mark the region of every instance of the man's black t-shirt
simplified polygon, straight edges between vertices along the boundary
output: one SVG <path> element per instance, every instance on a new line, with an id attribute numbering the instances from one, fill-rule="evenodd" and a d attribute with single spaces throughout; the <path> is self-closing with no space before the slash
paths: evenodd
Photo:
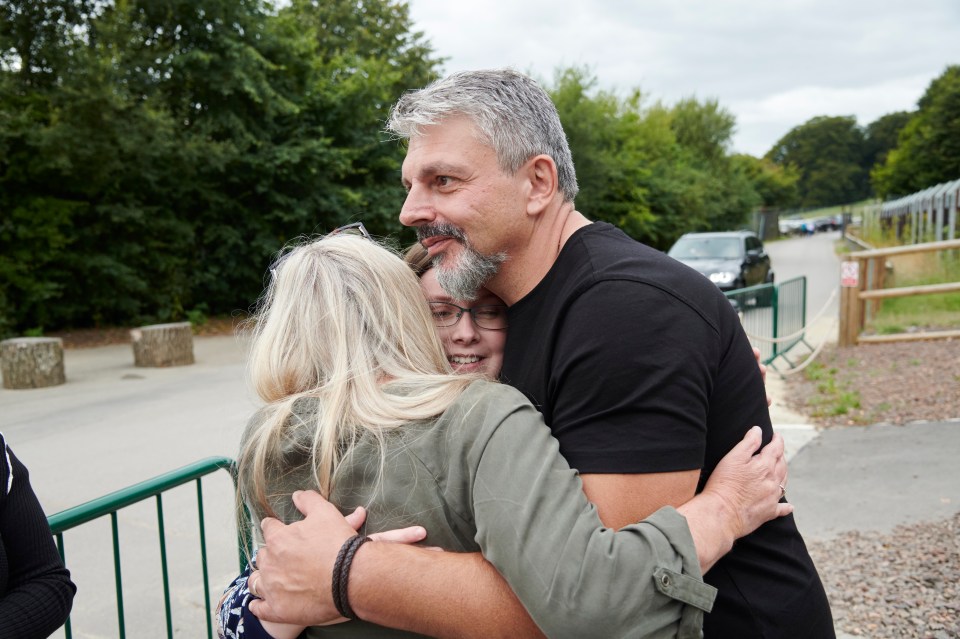
<path id="1" fill-rule="evenodd" d="M 555 264 L 536 288 L 509 309 L 509 328 L 502 379 L 520 389 L 540 409 L 571 466 L 583 473 L 650 473 L 702 469 L 699 491 L 718 462 L 754 424 L 762 427 L 765 445 L 773 437 L 764 387 L 749 343 L 731 304 L 708 279 L 662 253 L 632 240 L 612 225 L 596 222 L 577 231 L 565 244 Z M 706 637 L 834 637 L 832 619 L 823 587 L 791 515 L 769 522 L 742 540 L 704 576 L 719 591 L 713 611 L 705 616 Z"/>

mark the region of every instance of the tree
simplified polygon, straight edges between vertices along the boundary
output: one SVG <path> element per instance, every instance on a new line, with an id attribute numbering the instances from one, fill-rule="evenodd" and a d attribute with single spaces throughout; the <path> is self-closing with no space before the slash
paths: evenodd
<path id="1" fill-rule="evenodd" d="M 694 98 L 685 98 L 676 103 L 670 110 L 670 126 L 676 136 L 677 143 L 688 150 L 703 164 L 722 164 L 727 160 L 728 149 L 735 127 L 735 117 L 728 111 L 722 108 L 716 100 L 709 100 L 701 102 Z"/>
<path id="2" fill-rule="evenodd" d="M 62 77 L 74 44 L 82 41 L 87 32 L 90 21 L 99 3 L 95 0 L 4 0 L 0 5 L 0 67 L 17 75 L 21 84 L 29 86 L 53 86 Z"/>
<path id="3" fill-rule="evenodd" d="M 918 103 L 918 109 L 899 133 L 896 148 L 890 151 L 882 165 L 875 168 L 871 176 L 875 188 L 879 195 L 886 197 L 906 195 L 946 181 L 957 179 L 960 174 L 960 66 L 954 65 L 947 68 L 940 76 L 933 80 Z"/>
<path id="4" fill-rule="evenodd" d="M 615 224 L 632 236 L 658 248 L 667 248 L 682 234 L 689 231 L 735 228 L 743 224 L 750 210 L 760 202 L 746 173 L 730 157 L 727 150 L 735 124 L 734 118 L 715 101 L 700 102 L 690 97 L 671 107 L 659 104 L 644 108 L 639 89 L 623 97 L 596 89 L 596 80 L 586 68 L 559 69 L 550 92 L 569 140 L 580 183 L 577 207 L 590 217 Z"/>
<path id="5" fill-rule="evenodd" d="M 865 127 L 865 150 L 864 165 L 868 171 L 873 169 L 878 164 L 884 163 L 889 152 L 897 146 L 898 136 L 910 119 L 912 114 L 904 111 L 884 115 Z"/>
<path id="6" fill-rule="evenodd" d="M 592 218 L 607 221 L 620 227 L 635 237 L 643 237 L 651 233 L 653 220 L 647 187 L 650 170 L 648 165 L 652 149 L 670 140 L 663 132 L 650 129 L 642 117 L 639 92 L 634 92 L 624 100 L 611 93 L 602 91 L 594 93 L 597 80 L 583 67 L 557 70 L 553 87 L 549 90 L 568 138 L 576 168 L 580 190 L 576 205 Z"/>
<path id="7" fill-rule="evenodd" d="M 799 175 L 798 186 L 801 206 L 808 207 L 823 206 L 857 201 L 869 195 L 868 173 L 864 166 L 865 136 L 853 116 L 842 117 L 818 116 L 789 131 L 764 157 L 783 167 L 791 166 Z"/>
<path id="8" fill-rule="evenodd" d="M 414 30 L 407 3 L 381 0 L 295 0 L 280 12 L 278 26 L 288 33 L 305 33 L 309 40 L 301 54 L 312 63 L 301 70 L 304 95 L 301 118 L 309 122 L 328 139 L 331 147 L 344 150 L 339 176 L 325 189 L 314 188 L 314 193 L 324 195 L 310 214 L 314 222 L 325 220 L 324 230 L 361 218 L 372 232 L 385 235 L 404 231 L 397 219 L 405 195 L 399 174 L 404 152 L 400 145 L 385 141 L 382 129 L 391 107 L 406 90 L 424 86 L 438 77 L 437 68 L 440 62 L 421 32 Z"/>
<path id="9" fill-rule="evenodd" d="M 387 0 L 318 2 L 297 0 L 277 10 L 263 0 L 155 0 L 0 2 L 0 11 L 24 21 L 0 27 L 0 301 L 13 314 L 0 315 L 0 331 L 42 325 L 48 329 L 95 324 L 125 324 L 176 319 L 195 306 L 217 314 L 247 307 L 259 295 L 267 262 L 291 237 L 327 231 L 347 220 L 363 218 L 377 233 L 398 231 L 397 213 L 404 197 L 398 174 L 404 150 L 384 140 L 381 132 L 388 108 L 407 89 L 433 80 L 437 63 L 422 35 L 412 30 L 406 4 Z"/>
<path id="10" fill-rule="evenodd" d="M 778 165 L 766 158 L 758 158 L 744 154 L 732 156 L 733 161 L 740 165 L 741 169 L 750 181 L 758 195 L 763 207 L 780 209 L 793 207 L 797 206 L 799 196 L 797 186 L 799 176 L 792 167 Z"/>

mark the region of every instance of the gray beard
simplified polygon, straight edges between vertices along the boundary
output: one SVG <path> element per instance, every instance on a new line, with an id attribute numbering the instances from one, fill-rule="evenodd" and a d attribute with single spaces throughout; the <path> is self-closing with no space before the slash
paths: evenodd
<path id="1" fill-rule="evenodd" d="M 451 260 L 442 255 L 437 257 L 434 261 L 437 280 L 442 289 L 454 299 L 469 301 L 476 300 L 478 290 L 483 287 L 490 278 L 497 274 L 501 265 L 506 259 L 506 253 L 499 253 L 488 256 L 480 253 L 463 243 L 460 257 L 455 264 L 446 264 Z"/>

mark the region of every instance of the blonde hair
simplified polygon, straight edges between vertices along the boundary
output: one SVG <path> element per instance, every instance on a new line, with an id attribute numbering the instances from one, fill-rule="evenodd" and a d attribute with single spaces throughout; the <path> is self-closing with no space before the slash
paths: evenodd
<path id="1" fill-rule="evenodd" d="M 267 487 L 288 472 L 291 464 L 310 463 L 315 483 L 312 487 L 329 497 L 337 467 L 362 435 L 369 432 L 379 444 L 383 474 L 383 434 L 411 422 L 437 418 L 477 376 L 452 375 L 415 275 L 399 256 L 372 240 L 340 233 L 297 245 L 285 252 L 271 267 L 272 279 L 260 301 L 255 315 L 249 368 L 253 387 L 266 405 L 251 428 L 237 461 L 242 498 L 261 515 L 276 516 Z M 317 410 L 294 411 L 295 401 L 312 397 Z"/>

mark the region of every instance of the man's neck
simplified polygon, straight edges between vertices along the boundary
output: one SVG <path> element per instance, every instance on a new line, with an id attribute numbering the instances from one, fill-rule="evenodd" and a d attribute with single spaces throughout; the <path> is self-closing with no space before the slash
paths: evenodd
<path id="1" fill-rule="evenodd" d="M 508 305 L 512 305 L 531 292 L 547 274 L 555 263 L 563 246 L 577 230 L 591 223 L 587 218 L 577 211 L 572 203 L 564 203 L 551 215 L 544 214 L 532 225 L 528 242 L 523 246 L 510 252 L 507 261 L 503 263 L 498 274 L 486 283 L 486 287 L 505 301 Z"/>

